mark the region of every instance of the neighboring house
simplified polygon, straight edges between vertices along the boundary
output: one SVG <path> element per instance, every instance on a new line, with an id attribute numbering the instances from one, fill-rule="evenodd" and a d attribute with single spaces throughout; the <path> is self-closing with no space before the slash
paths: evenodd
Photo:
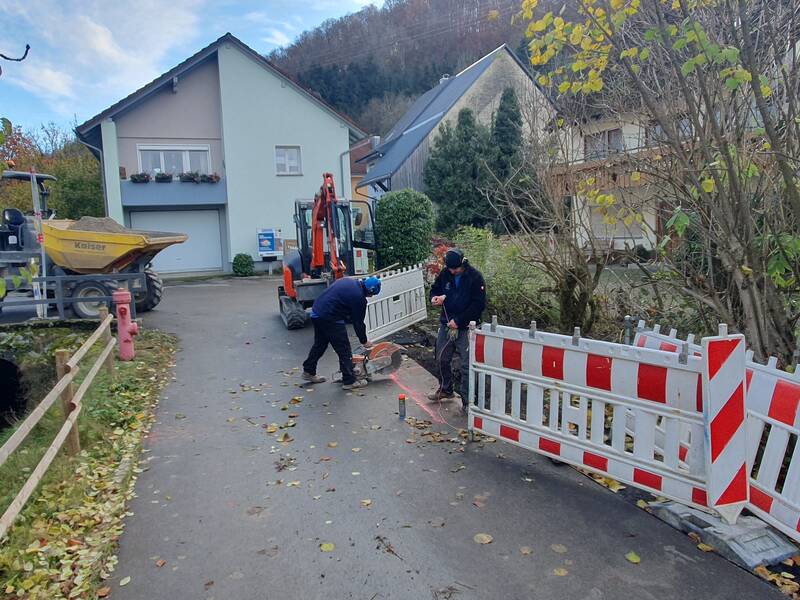
<path id="1" fill-rule="evenodd" d="M 368 164 L 367 173 L 358 185 L 359 189 L 369 188 L 369 196 L 378 197 L 387 191 L 408 188 L 425 191 L 423 180 L 424 167 L 441 124 L 445 122 L 455 123 L 458 113 L 464 108 L 472 109 L 478 121 L 488 125 L 499 104 L 500 98 L 505 88 L 514 87 L 521 106 L 531 110 L 523 111 L 526 129 L 539 130 L 550 118 L 551 107 L 543 94 L 533 80 L 529 71 L 507 45 L 502 45 L 453 77 L 444 76 L 438 85 L 418 98 L 376 149 L 361 160 Z"/>
<path id="2" fill-rule="evenodd" d="M 257 229 L 280 228 L 285 240 L 293 240 L 296 234 L 293 219 L 295 199 L 310 199 L 321 185 L 323 172 L 334 172 L 341 197 L 350 189 L 349 161 L 345 160 L 350 144 L 366 136 L 355 124 L 299 85 L 230 32 L 148 84 L 76 128 L 77 136 L 101 160 L 107 215 L 132 228 L 188 233 L 189 241 L 161 252 L 154 260 L 154 267 L 162 272 L 230 271 L 233 256 L 243 252 L 258 260 Z M 143 171 L 150 174 L 192 172 L 220 175 L 219 183 L 133 183 L 129 176 Z"/>
<path id="3" fill-rule="evenodd" d="M 374 140 L 379 140 L 379 137 L 368 137 L 352 145 L 350 149 L 350 161 L 351 183 L 350 190 L 352 199 L 367 200 L 369 199 L 366 187 L 358 190 L 360 183 L 367 174 L 367 166 L 366 162 L 362 160 L 374 150 L 375 145 Z"/>

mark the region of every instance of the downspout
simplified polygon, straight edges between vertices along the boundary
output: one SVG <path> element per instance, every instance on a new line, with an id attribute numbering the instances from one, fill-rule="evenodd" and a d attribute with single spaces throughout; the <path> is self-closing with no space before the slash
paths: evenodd
<path id="1" fill-rule="evenodd" d="M 351 151 L 349 147 L 346 151 L 342 152 L 339 156 L 341 181 L 341 185 L 344 186 L 345 182 L 344 173 L 344 164 L 343 160 L 345 156 L 350 154 Z M 348 184 L 348 189 L 352 189 L 352 180 Z M 346 194 L 344 197 L 347 198 Z M 352 192 L 350 195 L 352 196 Z"/>
<path id="2" fill-rule="evenodd" d="M 99 156 L 100 167 L 101 171 L 101 184 L 103 192 L 106 215 L 108 217 L 109 211 L 105 179 L 104 158 L 103 151 L 99 148 L 90 144 L 82 139 L 79 133 L 75 131 L 78 142 L 90 149 L 96 151 Z"/>

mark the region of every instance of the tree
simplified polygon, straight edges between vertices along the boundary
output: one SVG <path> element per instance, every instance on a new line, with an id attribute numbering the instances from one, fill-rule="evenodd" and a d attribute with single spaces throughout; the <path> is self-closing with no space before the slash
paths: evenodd
<path id="1" fill-rule="evenodd" d="M 597 186 L 598 177 L 588 176 L 578 187 L 589 208 L 602 214 L 609 224 L 621 220 L 626 226 L 639 220 L 643 193 L 656 189 L 665 228 L 658 247 L 667 273 L 660 273 L 656 284 L 688 296 L 743 332 L 760 360 L 774 353 L 788 362 L 794 350 L 800 288 L 800 182 L 796 176 L 800 151 L 800 59 L 798 55 L 797 4 L 791 0 L 738 0 L 734 2 L 682 0 L 577 0 L 574 13 L 564 16 L 537 9 L 538 0 L 524 0 L 521 13 L 529 22 L 531 61 L 541 73 L 538 81 L 558 97 L 566 123 L 579 123 L 590 112 L 609 118 L 646 124 L 648 147 L 619 157 L 614 166 L 644 184 L 610 192 Z"/>
<path id="2" fill-rule="evenodd" d="M 431 252 L 431 238 L 434 232 L 434 218 L 431 200 L 425 194 L 409 189 L 386 193 L 376 204 L 376 237 L 378 244 L 378 255 L 380 267 L 385 267 L 395 263 L 405 266 L 414 265 L 428 258 Z"/>
<path id="3" fill-rule="evenodd" d="M 469 225 L 481 227 L 493 221 L 493 214 L 480 189 L 485 177 L 485 164 L 487 155 L 489 133 L 485 127 L 476 122 L 473 112 L 465 108 L 459 112 L 455 128 L 447 122 L 441 125 L 424 170 L 424 181 L 428 194 L 437 208 L 437 228 L 442 231 L 451 232 L 461 225 Z"/>
<path id="4" fill-rule="evenodd" d="M 505 178 L 509 175 L 512 169 L 519 159 L 519 155 L 522 142 L 522 117 L 514 88 L 508 87 L 503 92 L 498 109 L 493 120 L 491 136 L 491 148 L 495 155 L 491 166 L 498 177 Z"/>

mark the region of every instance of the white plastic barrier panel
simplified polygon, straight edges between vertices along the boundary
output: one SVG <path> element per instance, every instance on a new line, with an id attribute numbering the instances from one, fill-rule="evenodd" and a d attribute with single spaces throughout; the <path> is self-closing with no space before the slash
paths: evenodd
<path id="1" fill-rule="evenodd" d="M 368 299 L 367 310 L 365 322 L 368 336 L 371 340 L 376 341 L 403 329 L 426 318 L 427 314 L 427 308 L 424 290 L 424 282 L 422 265 L 412 266 L 378 275 L 382 283 L 381 293 L 377 296 Z"/>
<path id="2" fill-rule="evenodd" d="M 749 477 L 750 497 L 747 509 L 795 540 L 800 541 L 800 445 L 797 440 L 800 435 L 800 373 L 790 374 L 776 368 L 777 360 L 773 358 L 765 365 L 752 361 L 752 353 L 748 353 L 745 370 L 746 384 L 745 405 L 746 409 L 747 459 Z M 674 331 L 665 336 L 659 330 L 645 331 L 641 323 L 635 341 L 638 346 L 649 347 L 665 345 L 664 349 L 673 352 L 691 340 L 684 341 L 677 338 Z M 689 350 L 694 353 L 703 351 L 692 343 Z"/>
<path id="3" fill-rule="evenodd" d="M 469 428 L 478 431 L 696 507 L 718 510 L 727 521 L 734 522 L 744 503 L 739 494 L 736 465 L 737 455 L 726 442 L 740 440 L 744 426 L 725 407 L 732 396 L 717 377 L 737 369 L 738 353 L 720 360 L 721 353 L 712 353 L 722 362 L 712 364 L 698 356 L 682 357 L 678 354 L 587 339 L 486 324 L 471 334 Z M 744 344 L 740 336 L 724 336 L 707 340 L 737 347 Z M 703 397 L 714 396 L 717 413 L 704 412 Z M 737 494 L 726 492 L 733 486 Z M 718 428 L 724 422 L 730 429 Z"/>

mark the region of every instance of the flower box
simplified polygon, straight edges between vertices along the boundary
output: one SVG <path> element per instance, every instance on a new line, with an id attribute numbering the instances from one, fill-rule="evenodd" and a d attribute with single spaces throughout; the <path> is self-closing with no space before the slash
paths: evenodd
<path id="1" fill-rule="evenodd" d="M 200 175 L 200 183 L 218 183 L 220 180 L 220 176 L 215 173 L 213 174 L 206 174 Z"/>
<path id="2" fill-rule="evenodd" d="M 185 172 L 178 175 L 181 182 L 196 183 L 200 183 L 200 175 L 196 172 Z"/>
<path id="3" fill-rule="evenodd" d="M 135 173 L 130 175 L 130 181 L 133 183 L 148 183 L 151 179 L 149 173 L 143 173 Z"/>
<path id="4" fill-rule="evenodd" d="M 155 181 L 158 183 L 169 183 L 173 181 L 173 173 L 157 173 L 155 176 Z"/>

